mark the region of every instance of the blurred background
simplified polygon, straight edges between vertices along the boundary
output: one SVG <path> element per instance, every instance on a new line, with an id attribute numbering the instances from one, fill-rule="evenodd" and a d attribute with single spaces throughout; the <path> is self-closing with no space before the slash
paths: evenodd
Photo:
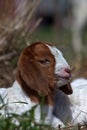
<path id="1" fill-rule="evenodd" d="M 83 77 L 87 78 L 87 58 L 86 54 L 87 50 L 87 43 L 86 45 L 87 39 L 87 1 L 85 0 L 33 0 L 0 0 L 0 87 L 6 87 L 11 86 L 11 85 L 15 79 L 18 58 L 23 49 L 27 46 L 33 42 L 38 41 L 46 41 L 55 44 L 63 53 L 65 57 L 71 66 L 73 75 L 72 78 Z"/>

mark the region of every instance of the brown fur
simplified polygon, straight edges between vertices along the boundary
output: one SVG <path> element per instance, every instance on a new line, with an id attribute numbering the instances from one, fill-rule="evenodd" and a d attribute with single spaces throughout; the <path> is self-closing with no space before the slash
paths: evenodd
<path id="1" fill-rule="evenodd" d="M 54 57 L 51 53 L 48 47 L 42 42 L 36 42 L 35 44 L 31 44 L 29 47 L 25 48 L 21 55 L 20 55 L 18 63 L 17 80 L 23 89 L 25 91 L 32 101 L 37 102 L 39 102 L 41 97 L 44 96 L 45 98 L 45 103 L 49 104 L 53 104 L 54 97 L 54 93 L 56 86 L 56 80 L 54 72 L 55 68 L 55 61 Z M 44 62 L 46 61 L 47 63 Z"/>

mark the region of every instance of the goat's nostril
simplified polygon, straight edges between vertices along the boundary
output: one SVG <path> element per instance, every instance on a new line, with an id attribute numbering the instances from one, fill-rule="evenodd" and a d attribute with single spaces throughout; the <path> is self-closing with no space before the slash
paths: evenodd
<path id="1" fill-rule="evenodd" d="M 71 69 L 69 68 L 65 68 L 64 70 L 66 71 L 64 72 L 71 73 Z"/>
<path id="2" fill-rule="evenodd" d="M 71 69 L 67 67 L 68 68 L 64 68 L 64 73 L 66 78 L 70 78 L 71 76 Z"/>

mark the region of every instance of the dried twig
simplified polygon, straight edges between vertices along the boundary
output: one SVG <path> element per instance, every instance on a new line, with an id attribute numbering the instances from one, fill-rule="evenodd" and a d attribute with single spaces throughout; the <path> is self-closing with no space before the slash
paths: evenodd
<path id="1" fill-rule="evenodd" d="M 38 19 L 33 27 L 34 28 L 31 28 L 28 34 L 29 37 L 35 30 L 41 22 L 42 20 L 42 18 L 41 18 L 39 19 Z"/>
<path id="2" fill-rule="evenodd" d="M 12 58 L 12 57 L 17 55 L 16 52 L 11 52 L 13 53 L 9 53 L 5 55 L 1 56 L 0 57 L 0 61 L 8 60 Z"/>

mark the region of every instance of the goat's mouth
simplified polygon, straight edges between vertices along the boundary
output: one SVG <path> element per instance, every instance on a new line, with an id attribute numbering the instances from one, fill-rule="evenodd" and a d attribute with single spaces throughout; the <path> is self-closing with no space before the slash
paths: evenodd
<path id="1" fill-rule="evenodd" d="M 64 92 L 64 93 L 69 95 L 70 93 L 71 95 L 73 91 L 70 83 L 70 79 L 65 78 L 61 77 L 57 77 L 58 81 L 57 79 L 57 89 L 59 89 Z"/>
<path id="2" fill-rule="evenodd" d="M 64 78 L 59 78 L 59 80 L 57 82 L 57 87 L 59 88 L 63 86 L 68 84 L 70 81 Z"/>
<path id="3" fill-rule="evenodd" d="M 56 75 L 57 87 L 58 88 L 62 87 L 62 86 L 66 85 L 70 82 L 70 78 L 62 77 L 61 77 L 57 75 Z"/>

